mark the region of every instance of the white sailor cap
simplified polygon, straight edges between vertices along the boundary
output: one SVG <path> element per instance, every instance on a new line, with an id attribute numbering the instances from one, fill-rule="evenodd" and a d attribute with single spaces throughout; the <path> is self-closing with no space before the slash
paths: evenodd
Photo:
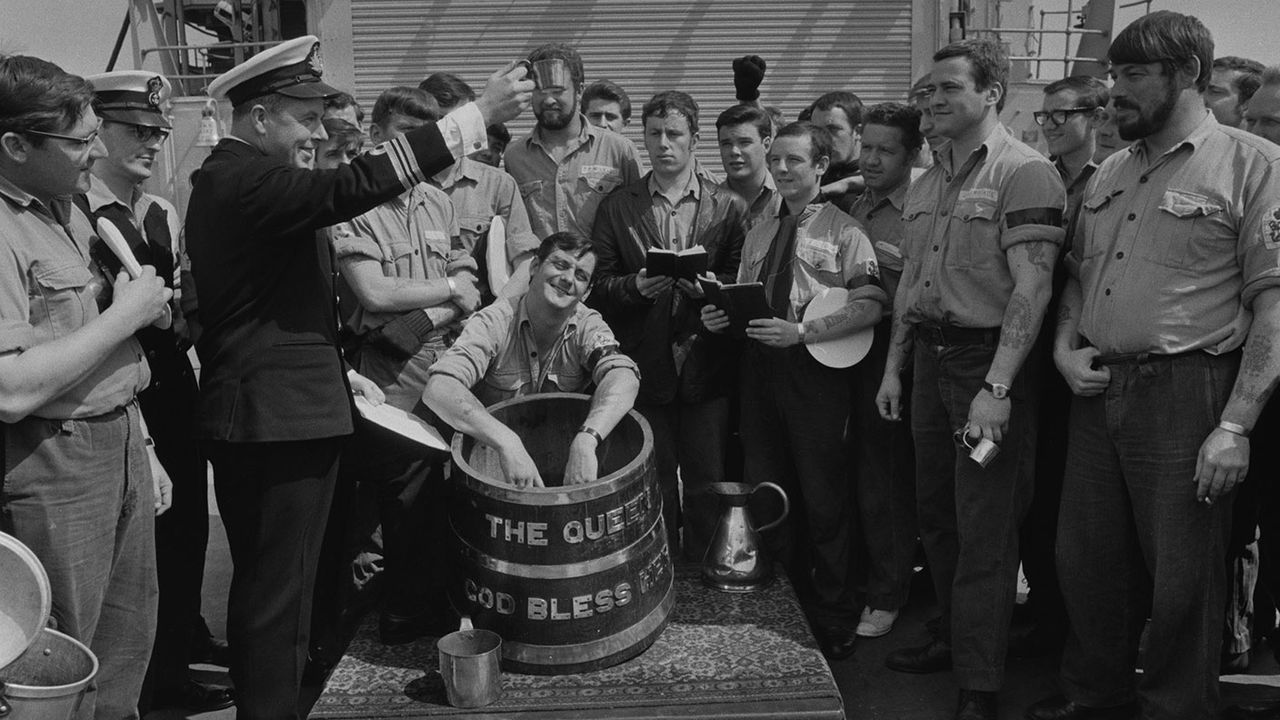
<path id="1" fill-rule="evenodd" d="M 95 92 L 94 107 L 96 114 L 104 119 L 141 126 L 171 128 L 170 124 L 164 113 L 164 103 L 171 95 L 171 85 L 167 79 L 153 72 L 141 71 L 116 71 L 87 76 L 86 80 L 93 86 Z"/>
<path id="2" fill-rule="evenodd" d="M 208 87 L 208 94 L 216 99 L 229 99 L 234 107 L 258 97 L 274 93 L 301 99 L 333 97 L 341 92 L 321 81 L 323 70 L 318 37 L 308 35 L 283 42 L 261 52 L 213 80 Z"/>

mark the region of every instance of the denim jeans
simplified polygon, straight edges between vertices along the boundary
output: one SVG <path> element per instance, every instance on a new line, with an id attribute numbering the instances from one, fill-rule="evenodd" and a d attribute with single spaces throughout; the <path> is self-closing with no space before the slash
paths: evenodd
<path id="1" fill-rule="evenodd" d="M 917 468 L 917 506 L 921 535 L 941 609 L 941 637 L 952 642 L 954 675 L 961 689 L 996 691 L 1002 684 L 1012 610 L 1015 602 L 1018 564 L 1018 530 L 1030 501 L 1032 486 L 1029 468 L 1035 441 L 1035 395 L 1025 369 L 1011 383 L 1011 416 L 997 456 L 984 468 L 968 457 L 968 450 L 957 444 L 953 434 L 966 424 L 971 402 L 981 389 L 996 350 L 995 343 L 937 346 L 917 341 L 915 349 L 915 381 L 911 409 Z"/>
<path id="2" fill-rule="evenodd" d="M 1057 548 L 1059 573 L 1071 625 L 1061 667 L 1065 696 L 1081 704 L 1096 707 L 1115 706 L 1141 696 L 1144 719 L 1215 718 L 1219 701 L 1218 668 L 1226 588 L 1224 556 L 1233 496 L 1222 497 L 1210 507 L 1196 500 L 1195 470 L 1199 448 L 1218 421 L 1233 385 L 1240 353 L 1219 357 L 1201 354 L 1111 366 L 1111 382 L 1101 395 L 1073 399 Z M 1135 679 L 1139 640 L 1150 617 L 1141 679 Z"/>
<path id="3" fill-rule="evenodd" d="M 0 529 L 27 544 L 37 554 L 49 577 L 53 598 L 52 614 L 58 630 L 83 642 L 97 655 L 101 669 L 81 704 L 78 719 L 118 720 L 138 717 L 137 705 L 154 638 L 158 598 L 154 534 L 153 484 L 136 403 L 94 419 L 52 420 L 30 417 L 4 428 L 6 461 L 3 489 L 0 493 Z"/>

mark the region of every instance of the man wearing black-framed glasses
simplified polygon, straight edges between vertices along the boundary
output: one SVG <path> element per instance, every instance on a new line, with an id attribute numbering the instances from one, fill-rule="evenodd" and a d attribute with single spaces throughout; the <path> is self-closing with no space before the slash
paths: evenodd
<path id="1" fill-rule="evenodd" d="M 205 551 L 208 539 L 207 462 L 194 440 L 193 425 L 199 395 L 195 375 L 185 350 L 191 345 L 190 324 L 180 308 L 194 309 L 194 288 L 181 282 L 180 218 L 168 200 L 143 191 L 171 129 L 165 111 L 171 84 L 163 77 L 146 71 L 116 71 L 86 77 L 95 90 L 94 109 L 102 122 L 98 132 L 109 154 L 93 166 L 89 191 L 76 199 L 93 219 L 107 218 L 123 233 L 139 263 L 155 266 L 158 274 L 174 292 L 170 305 L 174 323 L 170 328 L 145 327 L 135 335 L 147 354 L 152 376 L 151 385 L 139 395 L 139 403 L 155 442 L 153 451 L 174 484 L 171 510 L 156 521 L 157 550 L 156 557 L 160 596 L 156 641 L 139 705 L 143 715 L 151 708 L 177 706 L 199 713 L 229 707 L 233 701 L 228 687 L 196 682 L 189 676 L 190 645 L 197 627 L 203 633 L 200 606 Z M 121 264 L 103 244 L 91 245 L 92 256 L 114 275 Z"/>
<path id="2" fill-rule="evenodd" d="M 122 272 L 116 279 L 112 304 L 101 311 L 95 300 L 103 283 L 88 266 L 93 230 L 87 217 L 73 206 L 69 196 L 89 189 L 90 169 L 106 156 L 88 82 L 34 56 L 0 57 L 0 421 L 3 425 L 5 462 L 0 507 L 0 530 L 18 538 L 35 552 L 47 572 L 57 629 L 88 645 L 100 662 L 94 686 L 84 697 L 77 716 L 117 720 L 138 717 L 137 700 L 153 642 L 157 597 L 153 514 L 167 506 L 167 478 L 153 473 L 146 426 L 135 401 L 151 377 L 135 333 L 159 318 L 171 293 L 147 266 L 135 280 Z"/>
<path id="3" fill-rule="evenodd" d="M 1035 455 L 1035 481 L 1031 504 L 1020 530 L 1020 556 L 1031 591 L 1028 595 L 1033 627 L 1011 641 L 1010 654 L 1017 657 L 1036 657 L 1060 650 L 1066 637 L 1067 619 L 1054 563 L 1055 543 L 1067 440 L 1065 419 L 1070 411 L 1071 392 L 1052 362 L 1053 324 L 1043 323 L 1032 360 L 1041 364 L 1040 376 L 1039 433 Z M 1066 189 L 1066 209 L 1062 222 L 1067 234 L 1054 272 L 1053 293 L 1045 318 L 1055 318 L 1067 274 L 1061 260 L 1070 248 L 1083 192 L 1097 165 L 1091 160 L 1096 148 L 1096 132 L 1105 119 L 1105 107 L 1110 97 L 1106 86 L 1098 77 L 1073 76 L 1046 85 L 1041 110 L 1033 114 L 1036 122 L 1042 129 L 1050 158 Z"/>

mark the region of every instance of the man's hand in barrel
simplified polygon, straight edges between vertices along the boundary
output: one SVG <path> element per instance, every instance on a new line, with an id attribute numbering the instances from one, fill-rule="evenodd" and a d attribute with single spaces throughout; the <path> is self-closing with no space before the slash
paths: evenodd
<path id="1" fill-rule="evenodd" d="M 531 104 L 533 91 L 535 87 L 534 81 L 526 79 L 528 72 L 528 66 L 517 61 L 513 61 L 489 77 L 482 95 L 476 101 L 477 107 L 483 115 L 486 125 L 494 125 L 515 119 Z"/>
<path id="2" fill-rule="evenodd" d="M 592 435 L 584 432 L 580 432 L 575 435 L 570 447 L 565 470 L 564 486 L 583 484 L 593 482 L 597 479 L 598 463 L 596 453 L 597 439 Z"/>
<path id="3" fill-rule="evenodd" d="M 514 442 L 504 444 L 499 450 L 500 461 L 505 476 L 508 483 L 517 487 L 545 487 L 537 467 L 520 440 L 516 438 Z"/>

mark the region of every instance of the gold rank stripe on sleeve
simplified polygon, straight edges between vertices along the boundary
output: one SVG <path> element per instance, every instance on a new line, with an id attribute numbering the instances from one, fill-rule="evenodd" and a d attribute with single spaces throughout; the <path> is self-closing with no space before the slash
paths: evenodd
<path id="1" fill-rule="evenodd" d="M 386 155 L 391 162 L 392 167 L 405 190 L 410 189 L 416 185 L 425 181 L 426 177 L 421 169 L 411 146 L 406 138 L 400 137 L 383 144 L 387 149 Z"/>

